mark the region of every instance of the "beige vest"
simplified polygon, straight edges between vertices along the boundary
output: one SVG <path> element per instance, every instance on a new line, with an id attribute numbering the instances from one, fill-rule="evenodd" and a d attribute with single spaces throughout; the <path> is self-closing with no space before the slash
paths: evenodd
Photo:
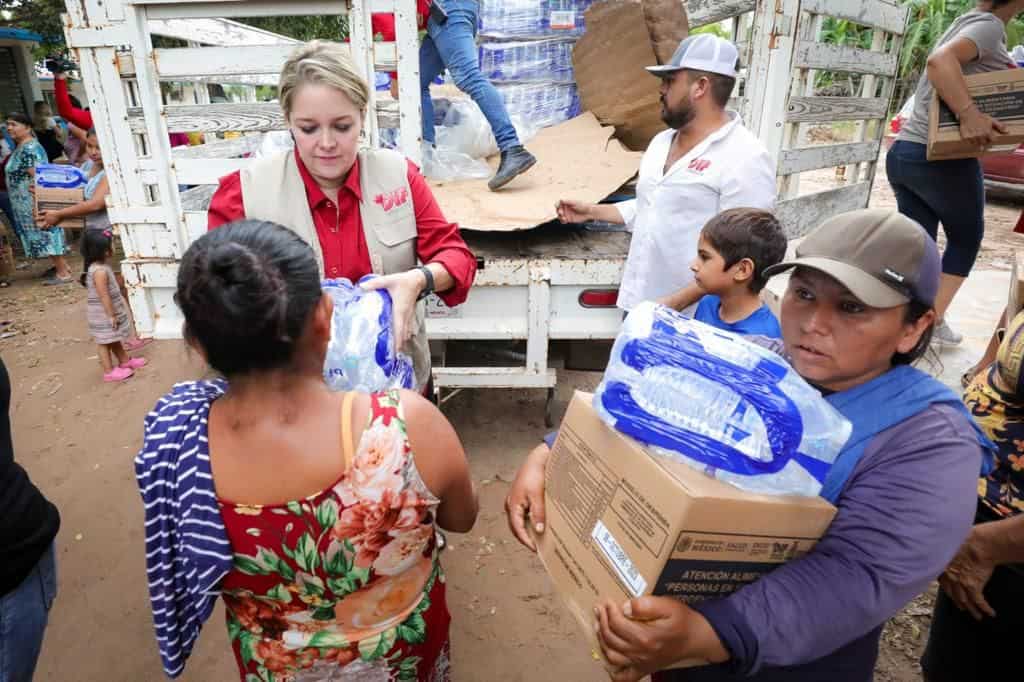
<path id="1" fill-rule="evenodd" d="M 391 150 L 360 150 L 359 157 L 361 195 L 360 212 L 373 274 L 389 274 L 407 271 L 417 266 L 416 246 L 417 228 L 412 198 L 407 176 L 408 166 L 404 156 Z M 285 154 L 258 159 L 242 170 L 240 174 L 245 214 L 247 218 L 271 221 L 289 228 L 311 245 L 323 276 L 324 268 L 322 251 L 308 203 L 303 182 L 294 159 L 294 152 L 290 151 Z M 415 331 L 407 349 L 414 362 L 417 387 L 425 386 L 430 376 L 430 355 L 425 326 L 425 307 L 421 301 L 415 311 Z"/>

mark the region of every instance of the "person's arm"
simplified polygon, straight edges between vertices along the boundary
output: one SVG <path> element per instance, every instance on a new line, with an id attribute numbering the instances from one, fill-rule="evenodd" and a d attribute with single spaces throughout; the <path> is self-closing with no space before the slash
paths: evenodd
<path id="1" fill-rule="evenodd" d="M 420 261 L 428 265 L 434 277 L 435 290 L 447 306 L 455 306 L 465 301 L 475 278 L 477 265 L 475 257 L 461 236 L 458 225 L 446 219 L 429 186 L 415 165 L 409 162 L 408 178 L 417 226 L 417 255 Z"/>
<path id="2" fill-rule="evenodd" d="M 471 478 L 467 460 L 461 443 L 453 427 L 444 415 L 431 403 L 421 395 L 412 391 L 402 391 L 401 398 L 410 445 L 415 455 L 416 467 L 428 488 L 441 501 L 437 513 L 437 523 L 441 528 L 454 532 L 465 533 L 473 528 L 479 509 L 477 492 Z"/>
<path id="3" fill-rule="evenodd" d="M 1006 126 L 978 109 L 970 95 L 963 72 L 963 66 L 981 57 L 982 44 L 998 44 L 1002 39 L 1002 29 L 994 23 L 986 23 L 973 26 L 970 31 L 938 48 L 928 57 L 926 68 L 927 77 L 938 95 L 960 121 L 961 137 L 980 145 L 990 144 L 997 133 L 1006 133 Z"/>
<path id="4" fill-rule="evenodd" d="M 415 166 L 410 161 L 408 175 L 417 228 L 417 257 L 430 271 L 433 276 L 435 290 L 447 306 L 455 306 L 466 300 L 476 274 L 476 260 L 462 238 L 457 225 L 446 220 L 426 182 Z M 403 347 L 413 333 L 413 321 L 417 300 L 426 285 L 426 276 L 417 267 L 405 272 L 386 275 L 368 280 L 361 285 L 365 290 L 387 289 L 394 304 L 395 333 L 399 348 Z"/>
<path id="5" fill-rule="evenodd" d="M 544 504 L 545 472 L 557 432 L 548 435 L 542 443 L 529 453 L 517 472 L 505 501 L 505 509 L 509 527 L 516 539 L 528 549 L 535 552 L 536 546 L 532 535 L 544 533 L 545 528 L 545 508 Z M 529 527 L 532 523 L 532 533 Z"/>
<path id="6" fill-rule="evenodd" d="M 796 665 L 812 661 L 870 632 L 923 591 L 948 563 L 970 528 L 974 512 L 980 451 L 962 417 L 950 406 L 933 407 L 885 441 L 871 443 L 839 500 L 837 515 L 825 535 L 810 553 L 781 567 L 726 598 L 704 602 L 694 607 L 711 625 L 730 654 L 737 672 L 748 675 L 765 666 Z"/>
<path id="7" fill-rule="evenodd" d="M 967 540 L 960 549 L 939 580 L 941 587 L 959 608 L 966 611 L 979 621 L 986 616 L 994 618 L 997 614 L 984 595 L 984 588 L 996 567 L 1004 564 L 1024 562 L 1024 514 L 997 521 L 982 523 L 974 526 Z"/>
<path id="8" fill-rule="evenodd" d="M 72 136 L 84 143 L 87 141 L 87 131 L 72 123 L 69 123 L 68 129 L 71 136 Z"/>
<path id="9" fill-rule="evenodd" d="M 117 326 L 116 312 L 109 294 L 108 285 L 108 275 L 106 270 L 102 268 L 97 268 L 94 272 L 93 277 L 94 287 L 101 303 L 112 326 L 116 328 Z"/>
<path id="10" fill-rule="evenodd" d="M 556 206 L 557 218 L 563 223 L 581 223 L 589 221 L 598 221 L 616 224 L 626 224 L 630 223 L 635 212 L 635 199 L 613 204 L 594 204 L 573 200 L 560 200 Z M 620 207 L 629 212 L 629 217 Z"/>
<path id="11" fill-rule="evenodd" d="M 105 199 L 109 191 L 109 185 L 105 175 L 98 184 L 92 198 L 58 210 L 43 211 L 40 215 L 46 225 L 51 227 L 56 225 L 65 219 L 87 215 L 107 209 Z"/>
<path id="12" fill-rule="evenodd" d="M 658 300 L 657 302 L 677 311 L 683 310 L 695 304 L 707 293 L 694 282 L 681 289 Z"/>
<path id="13" fill-rule="evenodd" d="M 85 110 L 76 108 L 71 102 L 66 80 L 64 73 L 54 73 L 54 95 L 58 111 L 62 117 L 71 123 L 85 130 L 92 128 L 93 124 L 91 113 Z"/>
<path id="14" fill-rule="evenodd" d="M 245 218 L 245 210 L 239 171 L 237 171 L 220 179 L 218 188 L 212 197 L 208 209 L 208 231 L 228 223 Z"/>

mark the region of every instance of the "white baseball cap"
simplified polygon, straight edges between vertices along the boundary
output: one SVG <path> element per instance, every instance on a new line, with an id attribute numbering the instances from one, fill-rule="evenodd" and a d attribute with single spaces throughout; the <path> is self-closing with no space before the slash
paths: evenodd
<path id="1" fill-rule="evenodd" d="M 738 58 L 738 51 L 734 43 L 711 34 L 696 34 L 688 37 L 681 41 L 668 64 L 646 67 L 649 72 L 660 77 L 680 70 L 687 69 L 719 74 L 733 78 L 737 76 L 736 66 Z"/>

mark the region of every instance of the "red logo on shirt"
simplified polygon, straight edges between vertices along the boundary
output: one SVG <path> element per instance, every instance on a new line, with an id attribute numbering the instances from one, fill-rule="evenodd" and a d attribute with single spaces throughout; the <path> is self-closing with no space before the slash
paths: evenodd
<path id="1" fill-rule="evenodd" d="M 406 188 L 400 188 L 379 194 L 374 198 L 374 202 L 382 207 L 385 212 L 388 212 L 395 208 L 405 204 L 408 200 L 408 192 Z"/>
<path id="2" fill-rule="evenodd" d="M 710 167 L 712 161 L 698 158 L 694 159 L 689 163 L 688 168 L 697 172 L 698 173 L 702 173 Z"/>

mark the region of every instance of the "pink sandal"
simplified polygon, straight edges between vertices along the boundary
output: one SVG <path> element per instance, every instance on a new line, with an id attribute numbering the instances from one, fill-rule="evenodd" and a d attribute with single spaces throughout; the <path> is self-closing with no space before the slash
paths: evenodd
<path id="1" fill-rule="evenodd" d="M 139 369 L 147 364 L 147 360 L 144 358 L 130 358 L 129 360 L 121 364 L 120 368 L 124 369 L 135 370 Z"/>
<path id="2" fill-rule="evenodd" d="M 137 338 L 134 340 L 126 341 L 122 344 L 125 349 L 130 352 L 138 350 L 150 344 L 154 340 L 150 338 Z"/>
<path id="3" fill-rule="evenodd" d="M 109 372 L 103 375 L 104 382 L 119 382 L 124 381 L 131 377 L 134 373 L 132 369 L 125 367 L 116 367 Z"/>

